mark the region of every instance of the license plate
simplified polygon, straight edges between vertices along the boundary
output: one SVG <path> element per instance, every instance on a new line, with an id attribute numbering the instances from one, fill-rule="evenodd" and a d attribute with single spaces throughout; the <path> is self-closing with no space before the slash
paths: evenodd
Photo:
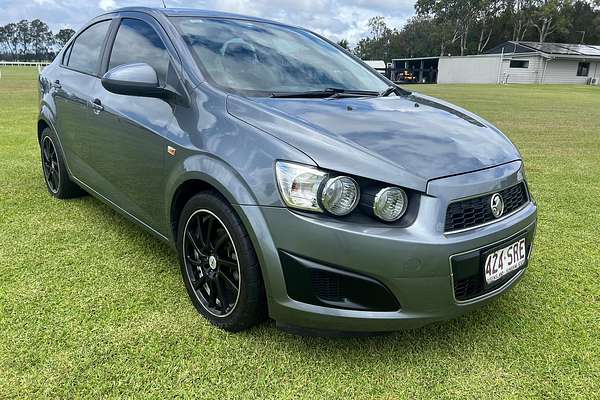
<path id="1" fill-rule="evenodd" d="M 490 284 L 498 280 L 504 276 L 524 265 L 526 261 L 526 248 L 525 237 L 503 248 L 496 250 L 488 255 L 485 262 L 485 275 L 486 283 Z"/>

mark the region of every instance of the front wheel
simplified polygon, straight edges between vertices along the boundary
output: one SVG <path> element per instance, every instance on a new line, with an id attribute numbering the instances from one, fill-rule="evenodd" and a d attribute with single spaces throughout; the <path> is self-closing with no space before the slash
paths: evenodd
<path id="1" fill-rule="evenodd" d="M 221 197 L 213 193 L 200 193 L 189 200 L 182 211 L 179 223 L 177 248 L 180 260 L 182 277 L 191 300 L 198 311 L 214 325 L 225 330 L 234 332 L 243 330 L 261 321 L 266 315 L 265 295 L 257 258 L 248 235 L 234 211 Z"/>

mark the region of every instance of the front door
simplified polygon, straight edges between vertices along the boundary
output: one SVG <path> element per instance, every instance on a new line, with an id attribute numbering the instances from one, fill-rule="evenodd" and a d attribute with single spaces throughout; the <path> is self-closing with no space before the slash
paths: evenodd
<path id="1" fill-rule="evenodd" d="M 172 104 L 162 99 L 114 94 L 104 89 L 100 82 L 93 99 L 96 124 L 100 133 L 90 151 L 89 162 L 101 178 L 104 186 L 101 190 L 106 193 L 109 199 L 142 221 L 165 234 L 166 227 L 164 223 L 164 161 L 167 149 L 164 131 L 173 114 Z M 158 34 L 148 22 L 134 18 L 123 18 L 120 22 L 108 61 L 108 70 L 124 64 L 147 63 L 156 70 L 160 83 L 164 84 L 170 63 L 170 56 Z"/>

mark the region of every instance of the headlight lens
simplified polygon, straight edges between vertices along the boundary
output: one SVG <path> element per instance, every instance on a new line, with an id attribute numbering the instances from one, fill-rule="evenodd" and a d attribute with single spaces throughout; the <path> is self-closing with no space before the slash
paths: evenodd
<path id="1" fill-rule="evenodd" d="M 323 211 L 318 202 L 318 191 L 321 184 L 328 174 L 313 167 L 292 163 L 280 161 L 276 163 L 276 175 L 279 189 L 285 203 L 289 207 L 305 210 L 321 212 Z"/>
<path id="2" fill-rule="evenodd" d="M 348 214 L 353 211 L 358 203 L 360 195 L 360 190 L 356 181 L 350 177 L 344 176 L 340 176 L 328 180 L 325 184 L 322 192 L 321 199 L 324 208 L 330 213 L 337 216 L 343 216 Z"/>
<path id="3" fill-rule="evenodd" d="M 408 199 L 406 194 L 402 189 L 395 187 L 389 187 L 381 190 L 376 194 L 373 205 L 373 211 L 376 216 L 382 220 L 388 222 L 392 222 L 397 220 L 403 216 L 406 211 L 408 203 Z"/>
<path id="4" fill-rule="evenodd" d="M 385 222 L 395 222 L 405 214 L 408 207 L 408 197 L 405 191 L 398 187 L 382 187 L 376 184 L 367 185 L 362 195 L 361 188 L 355 179 L 348 176 L 335 176 L 329 179 L 329 174 L 312 166 L 283 161 L 277 161 L 275 167 L 277 184 L 284 203 L 287 207 L 306 211 L 321 212 L 325 210 L 330 214 L 336 216 L 344 216 L 353 212 L 360 202 L 363 211 Z M 382 189 L 377 191 L 377 186 Z"/>

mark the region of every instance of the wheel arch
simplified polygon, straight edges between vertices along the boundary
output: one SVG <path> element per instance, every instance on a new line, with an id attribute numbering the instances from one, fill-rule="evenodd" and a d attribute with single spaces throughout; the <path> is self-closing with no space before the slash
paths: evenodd
<path id="1" fill-rule="evenodd" d="M 182 210 L 187 201 L 196 194 L 205 191 L 212 191 L 218 194 L 231 206 L 240 205 L 256 205 L 256 200 L 248 186 L 237 173 L 225 163 L 212 157 L 204 155 L 195 155 L 186 159 L 176 167 L 172 169 L 166 185 L 167 189 L 166 209 L 169 228 L 173 243 L 176 243 L 179 219 Z M 252 228 L 245 225 L 247 230 Z M 238 215 L 242 221 L 242 216 Z"/>
<path id="2" fill-rule="evenodd" d="M 43 106 L 39 115 L 37 123 L 37 136 L 38 144 L 41 144 L 41 138 L 43 131 L 47 128 L 51 130 L 56 137 L 57 141 L 57 145 L 60 149 L 63 156 L 66 167 L 66 170 L 70 177 L 73 176 L 67 155 L 61 139 L 58 132 L 53 123 L 52 112 L 47 106 Z"/>
<path id="3" fill-rule="evenodd" d="M 179 224 L 179 220 L 184 206 L 193 196 L 201 192 L 212 191 L 224 197 L 213 185 L 204 180 L 196 178 L 192 178 L 183 182 L 178 186 L 173 194 L 170 204 L 169 211 L 169 221 L 170 233 L 175 241 L 176 241 Z"/>
<path id="4" fill-rule="evenodd" d="M 186 203 L 196 194 L 209 191 L 221 197 L 228 205 L 232 207 L 233 211 L 238 217 L 242 225 L 248 234 L 253 247 L 258 259 L 261 278 L 267 301 L 267 308 L 270 310 L 269 298 L 270 284 L 268 269 L 265 265 L 269 258 L 265 258 L 264 249 L 264 244 L 260 242 L 258 238 L 264 236 L 266 226 L 263 219 L 252 213 L 245 215 L 244 208 L 236 201 L 230 199 L 236 199 L 229 191 L 223 190 L 223 186 L 213 183 L 211 180 L 199 175 L 192 175 L 186 179 L 182 180 L 173 192 L 169 206 L 169 233 L 171 236 L 171 242 L 176 247 L 181 214 Z M 260 221 L 259 225 L 258 234 L 251 221 Z M 258 207 L 249 207 L 257 213 Z"/>
<path id="5" fill-rule="evenodd" d="M 41 135 L 44 129 L 49 128 L 53 130 L 56 135 L 58 134 L 54 126 L 53 121 L 55 121 L 54 104 L 53 100 L 46 95 L 42 95 L 42 97 L 40 100 L 40 109 L 37 122 L 37 126 L 38 144 L 41 139 Z"/>
<path id="6" fill-rule="evenodd" d="M 44 119 L 42 118 L 40 118 L 37 123 L 37 135 L 38 143 L 42 142 L 41 141 L 41 136 L 43 131 L 48 128 L 51 128 L 50 124 Z"/>

